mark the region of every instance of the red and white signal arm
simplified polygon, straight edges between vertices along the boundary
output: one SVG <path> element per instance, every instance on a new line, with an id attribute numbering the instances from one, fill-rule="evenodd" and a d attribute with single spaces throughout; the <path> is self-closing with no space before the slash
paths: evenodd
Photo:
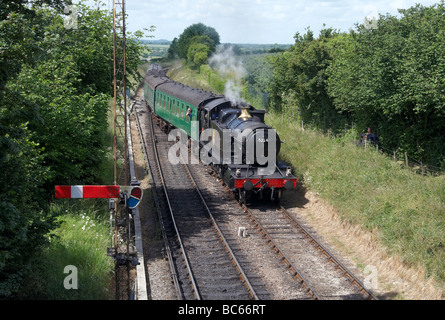
<path id="1" fill-rule="evenodd" d="M 137 186 L 119 186 L 115 185 L 109 186 L 81 185 L 74 185 L 72 186 L 55 186 L 55 198 L 78 198 L 76 199 L 85 198 L 119 198 L 122 193 L 125 197 L 127 206 L 129 209 L 133 209 L 138 206 L 143 195 L 143 191 L 141 187 Z"/>
<path id="2" fill-rule="evenodd" d="M 85 198 L 118 198 L 120 191 L 120 187 L 116 185 L 107 186 L 85 185 L 74 185 L 70 186 L 55 186 L 55 198 L 78 198 L 76 199 Z"/>

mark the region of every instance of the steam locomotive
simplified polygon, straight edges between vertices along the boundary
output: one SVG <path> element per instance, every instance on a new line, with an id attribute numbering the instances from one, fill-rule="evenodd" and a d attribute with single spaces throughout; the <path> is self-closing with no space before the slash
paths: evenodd
<path id="1" fill-rule="evenodd" d="M 156 116 L 158 124 L 167 132 L 174 128 L 179 129 L 198 146 L 201 160 L 205 159 L 214 169 L 225 183 L 243 203 L 250 203 L 258 199 L 269 199 L 273 201 L 279 201 L 284 190 L 290 190 L 296 187 L 297 181 L 290 166 L 277 160 L 281 142 L 276 131 L 264 123 L 265 111 L 256 109 L 247 103 L 230 101 L 227 97 L 187 86 L 169 79 L 160 65 L 152 63 L 146 72 L 144 84 L 144 98 Z"/>

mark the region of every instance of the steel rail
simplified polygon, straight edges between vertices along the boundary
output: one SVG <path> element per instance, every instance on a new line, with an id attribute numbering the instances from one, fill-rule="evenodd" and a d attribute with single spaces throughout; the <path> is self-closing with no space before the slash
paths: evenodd
<path id="1" fill-rule="evenodd" d="M 149 163 L 148 151 L 147 150 L 146 140 L 143 134 L 139 118 L 136 110 L 135 112 L 136 122 L 139 134 L 141 138 L 144 155 L 147 162 L 148 169 L 150 176 L 150 182 L 152 186 L 152 192 L 156 200 L 154 201 L 156 206 L 157 210 L 158 217 L 161 228 L 161 232 L 163 237 L 167 255 L 169 263 L 170 270 L 178 297 L 184 300 L 184 296 L 181 291 L 180 287 L 177 273 L 173 264 L 172 251 L 170 246 L 168 242 L 168 238 L 166 233 L 166 229 L 162 218 L 161 209 L 157 200 L 158 196 L 156 189 L 156 184 L 154 180 L 154 173 Z M 152 123 L 149 124 L 152 125 Z"/>
<path id="2" fill-rule="evenodd" d="M 232 261 L 239 273 L 242 281 L 252 296 L 255 300 L 259 300 L 259 298 L 237 259 L 234 254 L 216 221 L 205 201 L 205 200 L 197 185 L 195 180 L 192 175 L 189 168 L 184 160 L 184 166 L 186 169 L 190 179 L 196 190 L 208 214 L 208 215 L 212 222 L 213 226 L 218 234 L 218 235 L 222 242 Z"/>
<path id="3" fill-rule="evenodd" d="M 297 221 L 290 215 L 284 207 L 280 206 L 281 211 L 284 215 L 292 224 L 303 232 L 307 238 L 309 238 L 314 245 L 322 252 L 329 257 L 329 260 L 336 264 L 338 268 L 343 270 L 343 273 L 349 277 L 353 284 L 357 285 L 361 291 L 367 294 L 371 300 L 378 300 L 378 298 L 369 290 L 365 288 L 364 284 L 347 269 L 334 255 L 313 236 Z"/>
<path id="4" fill-rule="evenodd" d="M 177 226 L 176 221 L 166 186 L 165 180 L 164 180 L 162 168 L 160 163 L 159 156 L 157 150 L 157 146 L 153 124 L 152 114 L 150 111 L 150 118 L 152 137 L 152 141 L 155 158 L 158 167 L 163 189 L 165 194 L 167 203 L 169 208 L 169 211 L 175 231 L 177 239 L 181 249 L 186 267 L 192 286 L 195 296 L 196 300 L 202 300 L 202 298 L 197 285 L 196 280 L 193 274 L 189 260 L 185 249 L 183 243 L 179 230 Z"/>
<path id="5" fill-rule="evenodd" d="M 263 237 L 267 238 L 268 242 L 272 244 L 274 250 L 281 256 L 283 261 L 287 263 L 289 267 L 294 273 L 293 277 L 299 279 L 303 286 L 307 289 L 308 293 L 312 295 L 315 300 L 321 300 L 321 298 L 314 289 L 309 283 L 302 273 L 297 268 L 280 248 L 278 245 L 267 232 L 263 226 L 257 220 L 244 204 L 240 203 L 241 207 L 243 208 L 245 212 L 263 236 Z"/>
<path id="6" fill-rule="evenodd" d="M 153 126 L 152 117 L 150 117 L 151 121 L 152 137 L 152 141 L 156 160 L 159 170 L 163 188 L 166 198 L 169 209 L 170 214 L 179 244 L 183 255 L 186 266 L 193 289 L 195 296 L 197 300 L 203 300 L 200 293 L 187 255 L 179 230 L 177 226 L 175 217 L 173 211 L 168 193 L 163 175 L 163 173 L 158 154 L 157 150 L 157 146 Z"/>

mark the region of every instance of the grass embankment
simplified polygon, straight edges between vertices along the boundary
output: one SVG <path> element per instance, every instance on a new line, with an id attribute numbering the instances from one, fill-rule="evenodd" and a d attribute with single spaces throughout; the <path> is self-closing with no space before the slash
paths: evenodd
<path id="1" fill-rule="evenodd" d="M 74 200 L 59 200 L 51 206 L 51 211 L 58 216 L 60 226 L 50 233 L 50 246 L 42 250 L 35 259 L 29 276 L 26 282 L 26 286 L 22 294 L 24 299 L 75 300 L 86 300 L 109 299 L 113 297 L 111 285 L 112 274 L 114 267 L 113 261 L 106 254 L 106 249 L 110 244 L 110 236 L 109 217 L 107 209 L 107 203 L 102 200 L 82 199 Z M 73 278 L 76 274 L 70 269 L 64 269 L 68 266 L 75 266 L 77 273 L 77 289 L 65 289 L 64 281 L 70 285 L 76 284 Z"/>
<path id="2" fill-rule="evenodd" d="M 184 66 L 182 61 L 177 61 L 169 70 L 167 75 L 172 79 L 187 85 L 191 87 L 213 92 L 219 94 L 223 94 L 226 81 L 207 65 L 202 65 L 199 70 L 194 70 L 190 68 Z"/>
<path id="3" fill-rule="evenodd" d="M 282 114 L 268 114 L 265 121 L 276 129 L 284 143 L 280 152 L 280 157 L 292 165 L 296 174 L 305 187 L 317 193 L 337 209 L 342 219 L 361 226 L 376 233 L 380 241 L 387 249 L 390 254 L 398 254 L 408 265 L 424 267 L 426 275 L 435 279 L 443 286 L 445 282 L 445 212 L 445 176 L 422 176 L 402 167 L 391 159 L 372 148 L 365 149 L 356 147 L 352 142 L 353 138 L 332 138 L 311 130 L 302 130 L 295 121 L 283 120 Z M 197 80 L 188 81 L 196 76 L 193 71 L 177 69 L 169 75 L 176 80 L 192 86 Z M 201 82 L 205 80 L 201 74 L 196 77 Z"/>
<path id="4" fill-rule="evenodd" d="M 445 284 L 445 213 L 445 176 L 422 176 L 402 167 L 391 159 L 372 148 L 359 148 L 345 138 L 341 139 L 329 137 L 307 129 L 303 131 L 295 122 L 282 121 L 281 115 L 271 114 L 267 116 L 267 123 L 276 129 L 284 143 L 280 153 L 282 158 L 292 164 L 303 183 L 309 189 L 318 193 L 338 210 L 342 219 L 360 225 L 368 230 L 376 231 L 382 244 L 387 248 L 389 253 L 398 254 L 406 264 L 425 267 L 426 274 Z"/>

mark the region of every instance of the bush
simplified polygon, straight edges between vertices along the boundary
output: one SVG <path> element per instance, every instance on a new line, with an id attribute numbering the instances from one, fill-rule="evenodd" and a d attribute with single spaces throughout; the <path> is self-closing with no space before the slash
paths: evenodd
<path id="1" fill-rule="evenodd" d="M 215 91 L 218 93 L 223 93 L 225 89 L 225 86 L 226 80 L 222 78 L 219 74 L 208 65 L 204 64 L 206 65 L 201 65 L 200 70 L 200 74 L 204 76 L 206 80 L 207 84 L 210 88 L 210 90 Z"/>

